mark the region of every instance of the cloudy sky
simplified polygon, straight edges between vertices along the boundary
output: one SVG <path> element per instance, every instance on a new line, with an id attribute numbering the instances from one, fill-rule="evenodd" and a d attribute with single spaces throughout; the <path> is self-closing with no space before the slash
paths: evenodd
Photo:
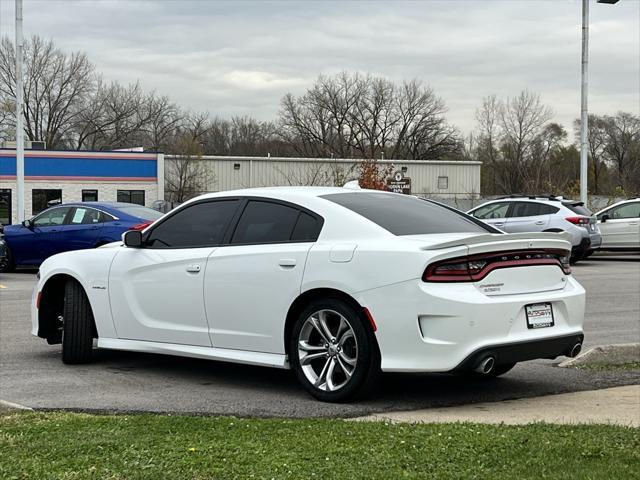
<path id="1" fill-rule="evenodd" d="M 417 77 L 430 86 L 447 102 L 449 120 L 468 133 L 475 127 L 474 112 L 484 96 L 494 93 L 505 98 L 527 88 L 540 93 L 544 102 L 556 111 L 556 120 L 569 127 L 580 111 L 580 56 L 581 0 L 562 0 L 334 1 L 198 1 L 24 0 L 24 33 L 51 38 L 65 51 L 84 50 L 106 78 L 130 83 L 139 79 L 143 86 L 171 96 L 179 105 L 225 117 L 236 113 L 271 120 L 277 113 L 281 97 L 288 92 L 301 95 L 319 74 L 333 74 L 343 70 L 373 73 L 397 81 Z M 640 113 L 640 0 L 622 0 L 616 5 L 598 4 L 591 0 L 590 112 L 611 113 L 620 110 Z M 13 0 L 0 0 L 1 34 L 13 36 Z"/>

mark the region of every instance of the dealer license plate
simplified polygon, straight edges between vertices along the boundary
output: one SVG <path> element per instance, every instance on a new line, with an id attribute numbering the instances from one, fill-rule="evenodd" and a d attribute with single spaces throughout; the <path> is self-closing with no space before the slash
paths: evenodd
<path id="1" fill-rule="evenodd" d="M 525 307 L 526 312 L 527 326 L 530 329 L 545 328 L 554 326 L 554 320 L 552 307 L 551 303 L 539 303 L 537 304 L 532 304 Z"/>

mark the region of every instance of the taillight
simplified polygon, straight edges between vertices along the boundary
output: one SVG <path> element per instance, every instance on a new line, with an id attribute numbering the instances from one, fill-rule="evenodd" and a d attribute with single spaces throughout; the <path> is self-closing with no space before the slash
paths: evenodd
<path id="1" fill-rule="evenodd" d="M 590 222 L 590 221 L 589 217 L 581 216 L 571 216 L 569 217 L 565 217 L 565 221 L 566 220 L 573 224 L 581 226 L 588 226 Z"/>
<path id="2" fill-rule="evenodd" d="M 134 230 L 141 231 L 143 230 L 151 224 L 153 222 L 146 222 L 144 223 L 138 224 L 131 227 L 130 230 Z"/>
<path id="3" fill-rule="evenodd" d="M 436 262 L 428 266 L 423 275 L 422 279 L 426 282 L 474 282 L 482 280 L 492 271 L 497 269 L 541 265 L 556 265 L 567 275 L 571 273 L 570 264 L 570 253 L 564 250 L 526 250 L 524 251 L 492 252 L 484 254 L 454 258 Z"/>

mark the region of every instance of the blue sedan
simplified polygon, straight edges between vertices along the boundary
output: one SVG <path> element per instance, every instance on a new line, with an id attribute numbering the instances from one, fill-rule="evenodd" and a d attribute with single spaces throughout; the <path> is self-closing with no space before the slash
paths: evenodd
<path id="1" fill-rule="evenodd" d="M 47 258 L 58 253 L 73 250 L 93 248 L 112 242 L 121 240 L 122 233 L 129 230 L 141 230 L 164 214 L 149 208 L 134 204 L 111 202 L 82 202 L 80 203 L 69 203 L 50 207 L 31 219 L 25 221 L 20 225 L 9 225 L 4 227 L 4 235 L 9 259 L 4 265 L 0 264 L 0 271 L 11 271 L 17 266 L 38 266 Z"/>

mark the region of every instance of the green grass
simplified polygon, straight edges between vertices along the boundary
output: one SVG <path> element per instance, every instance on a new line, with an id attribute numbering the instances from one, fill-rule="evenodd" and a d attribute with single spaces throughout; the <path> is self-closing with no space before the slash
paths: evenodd
<path id="1" fill-rule="evenodd" d="M 628 362 L 630 363 L 616 364 L 588 364 L 580 365 L 576 366 L 576 368 L 588 370 L 602 371 L 609 370 L 623 370 L 625 371 L 640 370 L 640 362 Z"/>
<path id="2" fill-rule="evenodd" d="M 640 430 L 613 426 L 559 426 L 540 424 L 525 426 L 495 426 L 470 424 L 414 425 L 354 422 L 339 420 L 312 420 L 250 419 L 144 415 L 98 416 L 68 413 L 29 413 L 5 413 L 0 418 L 0 478 L 67 479 L 188 479 L 266 478 L 321 479 L 477 478 L 534 479 L 548 478 L 611 479 L 639 478 L 640 470 Z"/>

